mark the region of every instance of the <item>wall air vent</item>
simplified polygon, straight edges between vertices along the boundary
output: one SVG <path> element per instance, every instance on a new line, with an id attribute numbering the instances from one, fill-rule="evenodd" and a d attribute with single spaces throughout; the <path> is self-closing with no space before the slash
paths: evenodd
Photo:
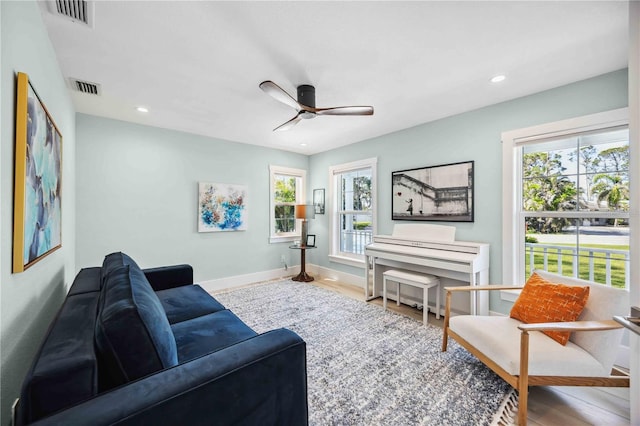
<path id="1" fill-rule="evenodd" d="M 50 12 L 61 17 L 67 18 L 77 23 L 81 23 L 90 27 L 93 27 L 93 18 L 94 16 L 93 1 L 81 0 L 49 0 L 48 5 Z"/>
<path id="2" fill-rule="evenodd" d="M 80 80 L 78 79 L 71 78 L 69 79 L 72 89 L 82 93 L 93 95 L 101 95 L 101 89 L 99 84 Z"/>

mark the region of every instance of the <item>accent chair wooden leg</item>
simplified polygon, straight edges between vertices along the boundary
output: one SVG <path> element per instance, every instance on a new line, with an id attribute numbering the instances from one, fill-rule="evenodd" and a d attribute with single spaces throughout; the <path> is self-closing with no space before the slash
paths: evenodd
<path id="1" fill-rule="evenodd" d="M 521 335 L 520 358 L 520 373 L 518 381 L 518 424 L 521 426 L 526 426 L 527 422 L 528 398 L 528 362 L 529 340 L 529 335 L 527 331 L 522 331 Z"/>
<path id="2" fill-rule="evenodd" d="M 447 350 L 448 338 L 448 330 L 450 314 L 451 292 L 447 290 L 446 294 L 445 307 L 445 315 L 443 329 L 443 333 L 442 352 L 445 352 Z"/>

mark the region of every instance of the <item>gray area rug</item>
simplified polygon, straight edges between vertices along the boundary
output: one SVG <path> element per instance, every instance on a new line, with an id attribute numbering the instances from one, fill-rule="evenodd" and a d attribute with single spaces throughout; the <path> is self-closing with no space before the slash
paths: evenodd
<path id="1" fill-rule="evenodd" d="M 421 322 L 384 310 L 378 306 L 359 301 L 313 285 L 285 280 L 215 294 L 216 298 L 258 333 L 281 327 L 288 328 L 299 334 L 307 343 L 309 425 L 487 425 L 497 422 L 512 393 L 512 388 L 451 339 L 447 353 L 441 352 L 442 329 L 435 326 L 424 327 Z"/>

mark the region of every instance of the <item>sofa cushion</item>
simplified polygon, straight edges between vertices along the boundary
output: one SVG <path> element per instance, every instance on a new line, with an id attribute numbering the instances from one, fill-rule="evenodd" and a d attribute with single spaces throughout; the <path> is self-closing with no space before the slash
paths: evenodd
<path id="1" fill-rule="evenodd" d="M 136 379 L 177 364 L 177 354 L 176 343 L 164 310 L 160 302 L 141 271 L 133 266 L 125 266 L 113 270 L 106 276 L 103 286 L 96 328 L 96 344 L 105 372 L 111 381 L 110 385 L 116 385 Z"/>
<path id="2" fill-rule="evenodd" d="M 510 374 L 519 376 L 520 364 L 520 340 L 521 332 L 517 327 L 522 323 L 515 319 L 504 316 L 479 316 L 461 315 L 452 317 L 449 324 L 451 331 L 457 334 L 485 355 L 489 359 L 495 362 Z M 558 344 L 552 339 L 539 331 L 529 332 L 529 375 L 558 376 L 605 377 L 609 375 L 610 371 L 588 352 L 570 341 L 564 346 Z"/>
<path id="3" fill-rule="evenodd" d="M 234 314 L 228 310 L 224 310 L 218 312 L 178 323 L 171 326 L 175 337 L 178 350 L 178 358 L 180 363 L 185 362 L 256 336 L 258 334 L 245 324 Z"/>
<path id="4" fill-rule="evenodd" d="M 527 281 L 511 310 L 510 317 L 526 323 L 564 322 L 577 320 L 585 306 L 589 296 L 590 287 L 570 286 L 549 282 L 534 272 Z M 564 346 L 569 339 L 571 332 L 543 331 L 550 337 Z"/>
<path id="5" fill-rule="evenodd" d="M 115 252 L 105 256 L 101 270 L 101 285 L 104 285 L 104 281 L 109 274 L 116 269 L 127 265 L 132 266 L 137 269 L 140 269 L 136 262 L 129 256 L 121 252 Z"/>
<path id="6" fill-rule="evenodd" d="M 226 308 L 197 284 L 195 285 L 187 285 L 169 289 L 158 291 L 156 293 L 166 313 L 169 323 L 173 324 L 223 310 Z"/>

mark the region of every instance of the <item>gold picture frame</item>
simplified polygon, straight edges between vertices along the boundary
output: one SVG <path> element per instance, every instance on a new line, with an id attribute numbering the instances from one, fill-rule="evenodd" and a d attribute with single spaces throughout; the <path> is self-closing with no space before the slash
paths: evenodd
<path id="1" fill-rule="evenodd" d="M 62 170 L 62 136 L 45 106 L 35 91 L 26 73 L 17 73 L 15 165 L 13 259 L 13 273 L 22 272 L 26 269 L 61 247 L 61 229 L 62 219 L 61 192 Z"/>

